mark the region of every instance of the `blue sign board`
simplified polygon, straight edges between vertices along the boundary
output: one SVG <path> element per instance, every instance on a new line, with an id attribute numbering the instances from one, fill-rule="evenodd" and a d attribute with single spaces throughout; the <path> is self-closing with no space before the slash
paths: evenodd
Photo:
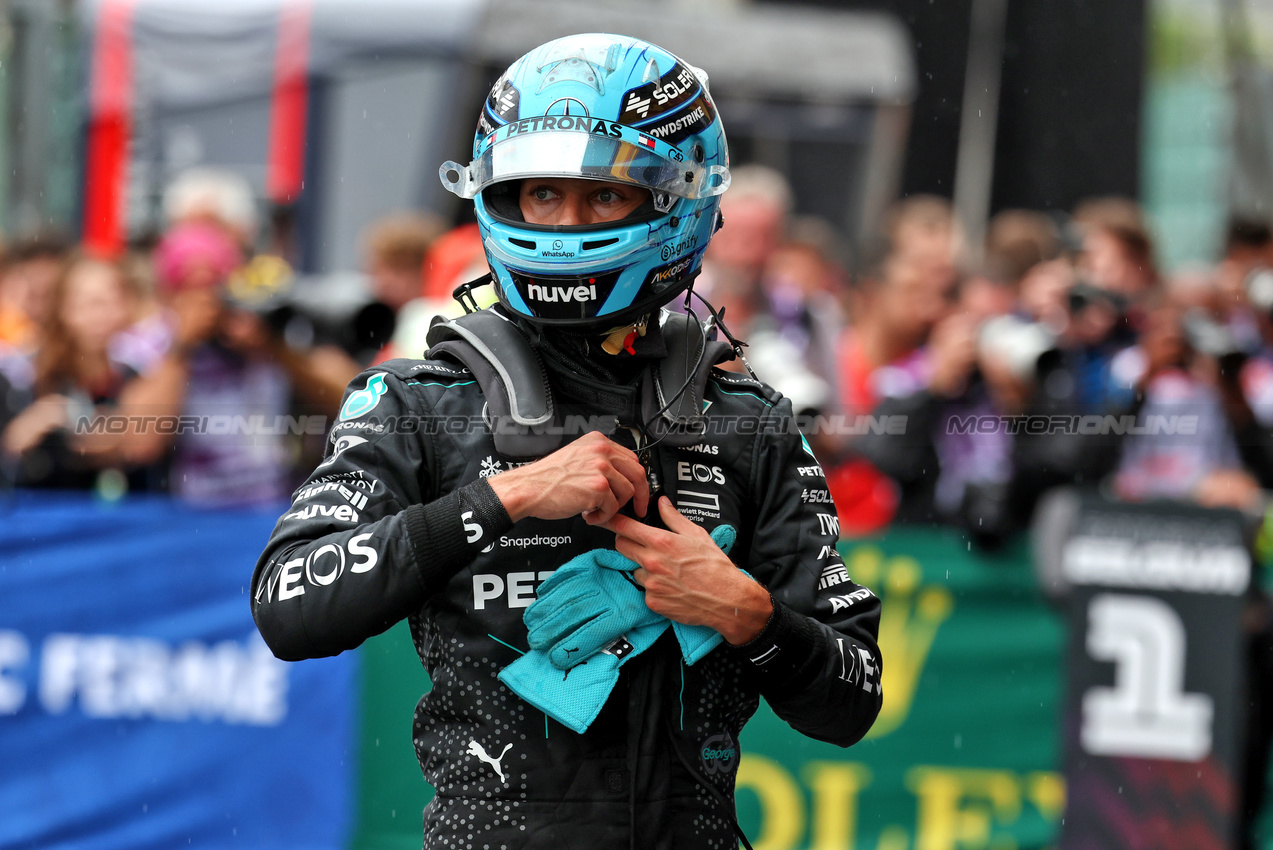
<path id="1" fill-rule="evenodd" d="M 275 659 L 256 632 L 249 610 L 248 587 L 254 563 L 278 514 L 255 511 L 203 511 L 159 499 L 133 499 L 107 506 L 84 497 L 23 494 L 0 506 L 0 848 L 61 847 L 89 850 L 194 847 L 338 848 L 344 846 L 354 819 L 356 666 L 354 654 L 291 665 Z"/>

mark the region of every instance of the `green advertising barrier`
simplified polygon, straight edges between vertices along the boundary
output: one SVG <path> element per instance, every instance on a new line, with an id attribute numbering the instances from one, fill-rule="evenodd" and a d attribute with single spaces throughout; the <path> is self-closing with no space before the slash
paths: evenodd
<path id="1" fill-rule="evenodd" d="M 1025 540 L 993 556 L 970 549 L 964 536 L 951 529 L 899 528 L 876 540 L 840 543 L 849 574 L 881 596 L 884 706 L 868 738 L 848 750 L 812 741 L 792 731 L 764 705 L 742 733 L 738 796 L 739 819 L 756 850 L 950 850 L 1043 848 L 1053 845 L 1064 806 L 1064 784 L 1060 775 L 1059 730 L 1064 639 L 1062 614 L 1050 608 L 1037 588 Z"/>
<path id="2" fill-rule="evenodd" d="M 803 738 L 763 706 L 744 731 L 738 781 L 738 817 L 756 850 L 949 850 L 1045 848 L 1053 844 L 1064 805 L 1064 785 L 1059 773 L 1059 704 L 1062 682 L 1063 622 L 1038 593 L 1024 540 L 994 556 L 970 550 L 964 537 L 949 529 L 906 529 L 873 540 L 840 544 L 851 576 L 875 590 L 882 600 L 881 646 L 884 658 L 884 709 L 868 739 L 847 750 Z M 350 845 L 358 850 L 416 850 L 421 842 L 421 810 L 432 794 L 420 776 L 410 741 L 411 712 L 427 685 L 404 622 L 360 649 L 364 682 L 359 825 Z"/>
<path id="3" fill-rule="evenodd" d="M 423 833 L 422 811 L 434 794 L 424 781 L 414 751 L 411 734 L 414 709 L 420 698 L 430 687 L 429 679 L 418 659 L 405 619 L 383 634 L 364 643 L 359 649 L 361 678 L 361 728 L 358 772 L 359 792 L 357 827 L 349 846 L 355 850 L 420 850 Z"/>

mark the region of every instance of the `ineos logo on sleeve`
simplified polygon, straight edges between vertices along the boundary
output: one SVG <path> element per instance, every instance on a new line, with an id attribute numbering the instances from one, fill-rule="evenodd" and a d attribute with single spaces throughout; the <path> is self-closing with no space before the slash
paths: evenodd
<path id="1" fill-rule="evenodd" d="M 338 579 L 345 569 L 345 553 L 343 548 L 334 544 L 326 544 L 312 551 L 306 559 L 305 566 L 305 574 L 310 584 L 317 586 L 328 586 Z M 336 559 L 334 564 L 327 573 L 315 573 L 314 568 L 315 564 L 326 554 L 334 555 Z"/>
<path id="2" fill-rule="evenodd" d="M 372 537 L 371 531 L 352 536 L 344 547 L 336 543 L 325 544 L 311 551 L 307 557 L 293 559 L 281 564 L 273 576 L 261 585 L 257 592 L 258 601 L 263 597 L 265 602 L 285 600 L 306 594 L 305 579 L 311 586 L 318 587 L 331 585 L 340 578 L 348 565 L 348 572 L 356 574 L 368 572 L 377 565 L 379 554 L 375 548 L 366 544 Z M 334 559 L 334 563 L 326 568 L 326 572 L 314 570 L 323 558 Z M 357 559 L 351 564 L 347 564 L 347 555 Z"/>

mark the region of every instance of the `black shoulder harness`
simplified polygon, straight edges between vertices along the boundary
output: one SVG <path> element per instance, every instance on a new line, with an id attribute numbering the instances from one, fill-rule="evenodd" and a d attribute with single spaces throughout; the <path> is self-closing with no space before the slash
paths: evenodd
<path id="1" fill-rule="evenodd" d="M 543 362 L 514 323 L 491 309 L 470 313 L 452 320 L 436 317 L 427 335 L 427 358 L 445 357 L 463 364 L 472 372 L 486 399 L 485 417 L 491 427 L 497 452 L 509 457 L 541 457 L 563 446 L 568 440 L 556 409 Z M 642 377 L 640 407 L 647 436 L 674 446 L 698 444 L 705 429 L 703 406 L 706 381 L 713 366 L 734 356 L 730 344 L 710 338 L 706 330 L 693 328 L 693 320 L 684 315 L 665 311 L 659 316 L 668 355 L 647 368 Z"/>

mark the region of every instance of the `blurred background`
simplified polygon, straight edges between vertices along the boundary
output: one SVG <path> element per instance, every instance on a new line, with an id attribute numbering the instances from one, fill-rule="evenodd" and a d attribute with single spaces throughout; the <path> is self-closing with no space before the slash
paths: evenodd
<path id="1" fill-rule="evenodd" d="M 410 746 L 410 711 L 428 685 L 403 625 L 338 658 L 290 665 L 274 660 L 254 632 L 245 593 L 254 560 L 295 487 L 319 461 L 345 385 L 367 364 L 422 354 L 430 317 L 462 312 L 451 291 L 486 271 L 471 211 L 439 185 L 437 165 L 469 156 L 477 107 L 502 69 L 532 46 L 569 32 L 612 31 L 648 38 L 707 70 L 729 139 L 734 177 L 696 289 L 726 313 L 757 374 L 790 397 L 824 469 L 849 573 L 883 598 L 884 712 L 866 741 L 845 752 L 798 737 L 764 708 L 743 734 L 738 817 L 756 849 L 1273 848 L 1266 792 L 1273 725 L 1273 609 L 1266 592 L 1273 537 L 1273 0 L 656 0 L 219 0 L 0 0 L 0 847 L 419 847 L 421 807 L 430 799 Z"/>

